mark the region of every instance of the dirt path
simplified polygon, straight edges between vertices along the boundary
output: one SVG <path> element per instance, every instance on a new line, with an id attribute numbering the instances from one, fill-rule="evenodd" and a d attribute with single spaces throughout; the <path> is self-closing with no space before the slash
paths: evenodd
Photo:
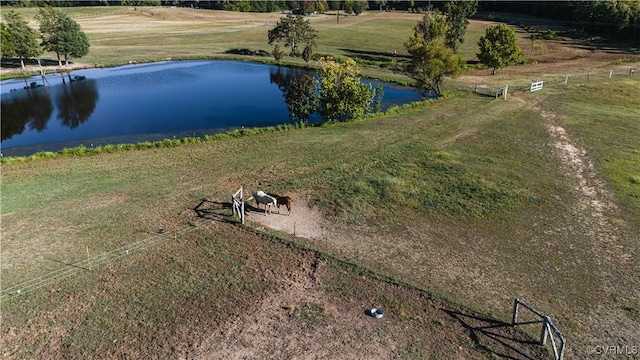
<path id="1" fill-rule="evenodd" d="M 600 240 L 601 249 L 594 249 L 594 253 L 601 253 L 606 250 L 606 262 L 617 261 L 628 264 L 631 260 L 630 254 L 624 252 L 622 246 L 617 244 L 619 239 L 616 234 L 620 232 L 611 221 L 611 216 L 607 215 L 618 211 L 616 204 L 612 201 L 612 196 L 597 172 L 586 148 L 577 144 L 562 126 L 558 125 L 558 116 L 553 110 L 543 109 L 539 104 L 533 108 L 540 112 L 542 116 L 547 122 L 546 127 L 553 140 L 552 146 L 556 149 L 556 154 L 561 160 L 564 166 L 564 170 L 567 175 L 575 179 L 576 185 L 575 189 L 580 196 L 579 201 L 580 206 L 577 212 L 583 222 L 588 228 L 591 235 Z"/>

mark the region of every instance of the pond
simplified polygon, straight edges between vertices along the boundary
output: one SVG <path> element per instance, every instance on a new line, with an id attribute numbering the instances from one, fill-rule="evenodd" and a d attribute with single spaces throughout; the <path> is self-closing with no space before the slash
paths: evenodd
<path id="1" fill-rule="evenodd" d="M 110 144 L 134 143 L 221 133 L 244 127 L 263 127 L 290 123 L 289 113 L 282 93 L 295 77 L 305 74 L 307 70 L 239 61 L 213 60 L 209 61 L 172 61 L 130 65 L 111 68 L 78 70 L 68 74 L 52 74 L 25 79 L 6 80 L 1 83 L 2 156 L 27 156 L 42 151 L 55 151 L 78 146 L 92 147 Z M 361 81 L 383 86 L 382 109 L 421 100 L 421 93 L 413 88 L 363 79 Z M 321 118 L 315 113 L 310 120 L 317 123 Z"/>

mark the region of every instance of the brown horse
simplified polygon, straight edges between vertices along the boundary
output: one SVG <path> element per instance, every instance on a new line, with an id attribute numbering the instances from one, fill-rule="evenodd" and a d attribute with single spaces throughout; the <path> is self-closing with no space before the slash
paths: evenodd
<path id="1" fill-rule="evenodd" d="M 290 215 L 291 211 L 292 203 L 293 202 L 291 197 L 287 196 L 281 196 L 276 194 L 270 193 L 268 195 L 275 198 L 277 203 L 278 209 L 280 209 L 280 205 L 286 205 L 288 211 L 288 215 Z"/>

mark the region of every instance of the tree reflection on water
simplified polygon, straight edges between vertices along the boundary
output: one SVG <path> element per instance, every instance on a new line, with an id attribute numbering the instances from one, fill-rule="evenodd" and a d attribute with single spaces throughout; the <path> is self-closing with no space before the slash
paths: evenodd
<path id="1" fill-rule="evenodd" d="M 52 94 L 58 93 L 56 97 L 56 104 L 58 108 L 58 118 L 65 127 L 75 128 L 87 120 L 95 109 L 98 98 L 98 93 L 96 81 L 77 77 L 69 82 L 65 82 L 58 86 L 50 87 L 45 86 L 35 87 L 25 87 L 25 89 L 11 92 L 2 96 L 1 103 L 2 120 L 1 125 L 2 132 L 1 137 L 2 141 L 10 139 L 15 135 L 22 134 L 28 126 L 30 130 L 41 132 L 45 130 L 53 112 Z"/>

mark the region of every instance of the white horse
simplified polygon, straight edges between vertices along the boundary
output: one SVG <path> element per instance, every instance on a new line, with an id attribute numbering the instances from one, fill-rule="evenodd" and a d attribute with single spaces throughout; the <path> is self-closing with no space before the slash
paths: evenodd
<path id="1" fill-rule="evenodd" d="M 270 214 L 272 213 L 272 204 L 275 208 L 277 206 L 277 202 L 276 198 L 273 197 L 260 190 L 256 190 L 258 191 L 254 191 L 252 195 L 248 200 L 254 199 L 259 210 L 260 204 L 264 204 L 265 206 L 265 217 L 267 214 L 267 207 Z"/>

